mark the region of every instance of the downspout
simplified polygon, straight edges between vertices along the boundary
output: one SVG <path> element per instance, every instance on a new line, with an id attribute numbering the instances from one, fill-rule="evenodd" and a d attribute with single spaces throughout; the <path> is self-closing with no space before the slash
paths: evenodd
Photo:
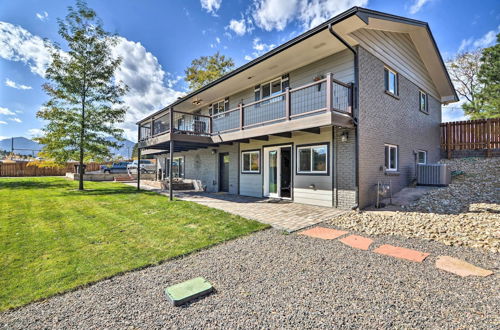
<path id="1" fill-rule="evenodd" d="M 333 30 L 332 22 L 328 25 L 328 29 L 330 33 L 353 53 L 354 57 L 354 78 L 352 108 L 352 118 L 354 123 L 355 131 L 355 175 L 356 197 L 356 205 L 353 206 L 352 209 L 359 209 L 359 145 L 358 122 L 357 116 L 358 114 L 358 101 L 359 91 L 358 87 L 359 81 L 358 55 L 357 50 L 353 47 L 339 35 Z"/>

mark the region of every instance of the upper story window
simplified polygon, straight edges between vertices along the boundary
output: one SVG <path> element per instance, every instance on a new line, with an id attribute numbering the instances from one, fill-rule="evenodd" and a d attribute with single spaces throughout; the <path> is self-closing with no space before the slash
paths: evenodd
<path id="1" fill-rule="evenodd" d="M 147 122 L 140 125 L 140 133 L 139 131 L 140 136 L 140 140 L 146 139 L 150 137 L 151 135 L 151 122 Z"/>
<path id="2" fill-rule="evenodd" d="M 289 77 L 287 73 L 281 77 L 267 82 L 260 85 L 255 86 L 255 101 L 271 97 L 278 94 L 282 93 L 289 85 Z M 279 97 L 274 99 L 279 100 Z"/>
<path id="3" fill-rule="evenodd" d="M 224 112 L 229 110 L 229 98 L 226 98 L 224 99 L 214 103 L 210 106 L 210 111 L 212 115 L 216 115 Z"/>
<path id="4" fill-rule="evenodd" d="M 398 90 L 398 73 L 386 67 L 384 68 L 384 72 L 385 90 L 388 92 L 394 95 L 398 95 L 399 91 Z"/>
<path id="5" fill-rule="evenodd" d="M 422 150 L 418 150 L 417 153 L 417 163 L 420 164 L 426 164 L 427 162 L 427 151 Z"/>
<path id="6" fill-rule="evenodd" d="M 428 97 L 427 93 L 423 92 L 424 91 L 419 91 L 419 107 L 420 111 L 425 112 L 423 113 L 428 113 Z"/>
<path id="7" fill-rule="evenodd" d="M 169 130 L 169 114 L 166 114 L 162 116 L 153 120 L 153 135 L 159 134 L 165 132 Z"/>
<path id="8" fill-rule="evenodd" d="M 297 147 L 297 174 L 328 174 L 328 144 L 320 144 L 322 145 L 300 146 Z"/>
<path id="9" fill-rule="evenodd" d="M 396 145 L 385 144 L 385 170 L 388 171 L 397 171 L 398 167 L 398 146 Z"/>

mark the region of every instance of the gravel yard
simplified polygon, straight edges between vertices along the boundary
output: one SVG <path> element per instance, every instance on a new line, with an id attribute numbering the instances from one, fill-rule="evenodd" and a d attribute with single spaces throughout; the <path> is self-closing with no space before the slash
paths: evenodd
<path id="1" fill-rule="evenodd" d="M 276 229 L 269 229 L 160 265 L 109 279 L 83 289 L 0 314 L 0 328 L 83 328 L 87 329 L 110 328 L 315 328 L 349 327 L 378 328 L 382 327 L 423 328 L 492 328 L 499 325 L 500 300 L 498 294 L 500 261 L 498 255 L 464 247 L 448 247 L 440 243 L 386 236 L 378 237 L 373 247 L 387 243 L 432 253 L 422 264 L 353 249 L 336 240 L 327 241 L 294 234 L 286 235 Z M 197 276 L 203 276 L 211 282 L 217 291 L 210 296 L 182 307 L 172 307 L 165 299 L 163 291 L 165 287 Z M 462 278 L 435 268 L 434 263 L 438 255 L 454 256 L 494 271 L 494 275 L 483 278 L 472 277 Z"/>
<path id="2" fill-rule="evenodd" d="M 371 235 L 392 234 L 410 238 L 419 238 L 438 241 L 450 246 L 465 246 L 484 249 L 491 252 L 500 252 L 500 158 L 482 159 L 469 158 L 443 161 L 450 164 L 452 170 L 462 171 L 465 173 L 454 178 L 452 184 L 444 188 L 432 190 L 400 211 L 382 211 L 350 212 L 335 218 L 330 223 L 336 227 L 361 231 Z"/>

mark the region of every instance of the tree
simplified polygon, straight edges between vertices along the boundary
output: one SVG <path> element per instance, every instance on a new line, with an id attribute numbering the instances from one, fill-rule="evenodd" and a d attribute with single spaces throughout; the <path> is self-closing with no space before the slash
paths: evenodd
<path id="1" fill-rule="evenodd" d="M 133 147 L 132 153 L 131 157 L 132 155 L 132 159 L 134 159 L 138 158 L 138 143 L 135 143 Z"/>
<path id="2" fill-rule="evenodd" d="M 191 90 L 196 90 L 226 74 L 234 68 L 234 63 L 232 59 L 224 56 L 218 52 L 211 56 L 203 56 L 192 61 L 190 66 L 185 71 L 187 81 Z"/>
<path id="3" fill-rule="evenodd" d="M 483 87 L 478 79 L 478 75 L 480 67 L 481 53 L 479 49 L 471 52 L 464 52 L 459 54 L 452 60 L 448 64 L 448 70 L 458 95 L 467 101 L 462 106 L 467 116 L 481 111 L 481 104 L 477 98 L 478 94 Z"/>
<path id="4" fill-rule="evenodd" d="M 481 64 L 478 74 L 478 81 L 484 86 L 477 96 L 478 99 L 482 106 L 481 110 L 477 113 L 472 114 L 472 118 L 500 118 L 500 32 L 497 36 L 497 43 L 493 46 L 486 48 L 482 51 Z"/>
<path id="5" fill-rule="evenodd" d="M 58 19 L 59 33 L 68 45 L 69 51 L 65 52 L 56 44 L 47 43 L 52 60 L 46 72 L 46 77 L 49 81 L 42 86 L 50 98 L 36 115 L 48 122 L 42 130 L 43 136 L 35 140 L 45 145 L 42 151 L 43 157 L 49 157 L 60 163 L 78 159 L 80 167 L 79 190 L 83 190 L 83 163 L 91 159 L 95 161 L 111 157 L 109 147 L 117 148 L 121 145 L 116 141 L 122 141 L 123 130 L 116 127 L 117 123 L 123 122 L 127 108 L 121 99 L 128 89 L 122 82 L 115 81 L 113 76 L 122 59 L 112 57 L 111 48 L 117 44 L 117 38 L 104 30 L 102 24 L 95 11 L 87 7 L 84 1 L 78 0 L 75 8 L 69 6 L 68 14 L 64 20 Z M 116 139 L 109 139 L 110 135 Z"/>

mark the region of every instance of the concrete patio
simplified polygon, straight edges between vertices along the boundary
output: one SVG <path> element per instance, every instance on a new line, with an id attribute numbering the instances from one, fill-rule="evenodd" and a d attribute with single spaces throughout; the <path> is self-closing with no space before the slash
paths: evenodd
<path id="1" fill-rule="evenodd" d="M 326 221 L 331 220 L 337 216 L 348 211 L 338 209 L 318 206 L 295 203 L 290 201 L 249 197 L 224 193 L 212 193 L 192 191 L 174 191 L 174 197 L 182 200 L 195 202 L 210 207 L 215 208 L 247 218 L 271 225 L 275 228 L 292 232 Z M 168 195 L 168 192 L 157 189 L 141 184 L 141 189 L 155 191 L 161 194 Z"/>

